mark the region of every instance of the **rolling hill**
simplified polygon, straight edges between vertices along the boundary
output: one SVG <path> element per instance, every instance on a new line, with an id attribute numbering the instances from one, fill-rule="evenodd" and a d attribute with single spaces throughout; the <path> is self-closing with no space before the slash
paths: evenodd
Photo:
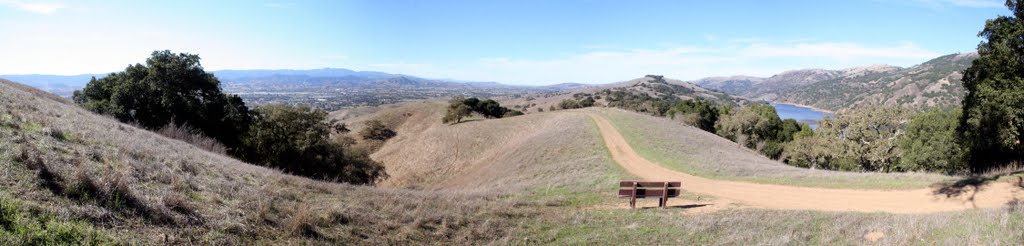
<path id="1" fill-rule="evenodd" d="M 473 244 L 509 240 L 519 221 L 536 215 L 533 203 L 527 202 L 515 206 L 514 201 L 489 193 L 465 194 L 386 189 L 310 180 L 249 164 L 107 118 L 79 108 L 60 97 L 17 83 L 0 79 L 0 231 L 0 244 L 130 243 L 139 244 L 340 244 L 355 242 L 362 244 L 425 244 L 432 243 Z"/>
<path id="2" fill-rule="evenodd" d="M 743 105 L 753 102 L 741 97 L 735 97 L 719 91 L 707 89 L 696 84 L 676 79 L 666 78 L 659 76 L 647 76 L 630 80 L 604 85 L 580 88 L 570 91 L 523 94 L 496 98 L 505 106 L 521 109 L 525 113 L 537 112 L 541 110 L 548 110 L 552 107 L 558 108 L 559 102 L 566 99 L 582 99 L 582 97 L 593 96 L 598 105 L 608 105 L 608 98 L 600 96 L 615 92 L 622 92 L 634 95 L 644 95 L 656 98 L 678 98 L 683 100 L 698 99 L 710 101 L 717 104 L 728 105 Z"/>
<path id="3" fill-rule="evenodd" d="M 1006 207 L 923 214 L 833 212 L 764 207 L 753 201 L 733 200 L 728 193 L 703 194 L 699 186 L 689 187 L 684 197 L 672 200 L 673 209 L 624 209 L 625 202 L 614 197 L 617 181 L 642 177 L 629 172 L 609 149 L 626 150 L 607 144 L 602 133 L 609 126 L 621 129 L 664 131 L 668 141 L 636 139 L 639 133 L 622 131 L 625 142 L 635 146 L 637 156 L 648 159 L 669 158 L 695 162 L 714 156 L 705 167 L 734 166 L 722 169 L 730 175 L 745 176 L 785 167 L 711 134 L 656 117 L 613 109 L 564 110 L 499 119 L 474 119 L 455 125 L 440 124 L 444 102 L 407 103 L 331 114 L 345 119 L 357 132 L 363 122 L 376 118 L 395 128 L 399 135 L 385 143 L 372 157 L 384 163 L 392 177 L 379 187 L 357 186 L 310 180 L 251 165 L 85 111 L 54 95 L 16 83 L 0 80 L 0 193 L 0 244 L 114 243 L 119 244 L 415 244 L 619 244 L 654 237 L 671 244 L 788 244 L 803 243 L 860 244 L 866 243 L 901 244 L 936 242 L 951 244 L 1011 244 L 1020 240 L 1022 206 L 1010 204 Z M 829 172 L 788 168 L 780 172 L 764 174 L 770 179 L 832 176 Z M 840 174 L 840 176 L 862 177 L 888 174 Z M 594 115 L 610 120 L 599 127 Z M 649 198 L 639 203 L 643 207 L 654 206 Z"/>
<path id="4" fill-rule="evenodd" d="M 948 107 L 959 105 L 965 93 L 960 80 L 963 72 L 978 55 L 975 53 L 945 55 L 911 67 L 903 68 L 885 65 L 876 65 L 838 70 L 810 69 L 789 71 L 766 78 L 742 76 L 705 78 L 695 81 L 698 85 L 749 98 L 763 99 L 775 102 L 804 105 L 832 111 L 861 106 L 874 105 L 903 106 L 915 108 Z"/>

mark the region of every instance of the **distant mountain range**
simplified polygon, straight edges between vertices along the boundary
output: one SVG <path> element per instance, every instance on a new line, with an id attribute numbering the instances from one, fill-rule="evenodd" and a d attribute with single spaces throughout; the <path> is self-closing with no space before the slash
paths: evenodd
<path id="1" fill-rule="evenodd" d="M 711 102 L 717 105 L 725 105 L 734 106 L 758 103 L 745 98 L 735 97 L 720 91 L 706 89 L 694 83 L 655 75 L 649 75 L 643 77 L 621 82 L 562 91 L 555 93 L 537 93 L 499 98 L 499 102 L 503 105 L 510 105 L 527 113 L 542 112 L 546 109 L 558 108 L 561 101 L 568 99 L 582 100 L 587 97 L 592 97 L 598 105 L 609 105 L 609 95 L 614 94 L 619 95 L 626 94 L 640 97 L 645 96 L 662 99 L 677 98 L 684 100 L 703 100 Z M 620 101 L 637 100 L 632 102 L 622 102 L 636 105 L 644 102 L 634 99 L 622 100 L 620 97 Z"/>
<path id="2" fill-rule="evenodd" d="M 585 84 L 565 83 L 546 86 L 524 86 L 510 85 L 493 82 L 468 82 L 464 81 L 427 79 L 406 75 L 372 71 L 359 71 L 337 68 L 325 68 L 321 69 L 299 70 L 280 69 L 276 70 L 261 69 L 255 70 L 221 70 L 212 72 L 221 80 L 225 89 L 231 92 L 229 88 L 263 86 L 279 88 L 306 88 L 317 85 L 326 86 L 373 86 L 377 87 L 390 85 L 399 86 L 499 88 L 507 89 L 512 88 L 551 91 L 573 90 L 590 86 Z M 53 93 L 64 96 L 68 96 L 74 91 L 82 88 L 94 77 L 101 78 L 108 74 L 58 75 L 49 75 L 34 74 L 30 75 L 0 75 L 0 78 L 23 83 Z"/>
<path id="3" fill-rule="evenodd" d="M 904 68 L 886 65 L 876 65 L 839 70 L 809 69 L 789 71 L 766 78 L 746 76 L 716 77 L 701 79 L 694 82 L 704 87 L 721 91 L 733 95 L 782 103 L 799 104 L 832 111 L 861 106 L 876 105 L 904 106 L 914 108 L 949 107 L 959 105 L 965 93 L 961 82 L 962 72 L 978 57 L 976 53 L 945 55 L 912 67 Z"/>
<path id="4" fill-rule="evenodd" d="M 868 105 L 897 105 L 915 108 L 948 107 L 959 105 L 965 93 L 960 80 L 963 72 L 977 57 L 976 53 L 945 55 L 912 67 L 904 68 L 886 65 L 875 65 L 838 70 L 808 69 L 788 71 L 767 78 L 747 76 L 714 77 L 691 81 L 700 87 L 669 79 L 669 84 L 689 87 L 702 97 L 727 98 L 714 91 L 751 99 L 802 105 L 833 111 Z M 427 79 L 407 75 L 333 68 L 307 70 L 222 70 L 213 72 L 223 83 L 225 91 L 251 97 L 255 95 L 269 95 L 254 100 L 281 101 L 281 93 L 299 93 L 284 101 L 299 100 L 301 94 L 320 94 L 320 101 L 365 94 L 384 95 L 389 96 L 361 99 L 359 103 L 379 104 L 398 100 L 404 94 L 417 96 L 412 98 L 431 98 L 457 95 L 490 97 L 526 93 L 543 93 L 581 91 L 595 91 L 599 88 L 632 87 L 642 84 L 635 80 L 617 84 L 593 85 L 566 83 L 547 86 L 520 86 L 489 82 L 471 82 L 452 80 Z M 102 77 L 106 74 L 85 74 L 70 76 L 44 75 L 0 75 L 3 78 L 27 84 L 65 97 L 86 85 L 91 77 Z M 331 106 L 360 105 L 353 102 Z"/>
<path id="5" fill-rule="evenodd" d="M 72 75 L 68 76 L 62 75 L 49 75 L 31 74 L 29 75 L 0 75 L 0 78 L 18 82 L 24 84 L 52 93 L 63 96 L 67 96 L 71 95 L 73 91 L 81 89 L 89 82 L 92 77 L 102 77 L 107 74 L 94 74 Z"/>

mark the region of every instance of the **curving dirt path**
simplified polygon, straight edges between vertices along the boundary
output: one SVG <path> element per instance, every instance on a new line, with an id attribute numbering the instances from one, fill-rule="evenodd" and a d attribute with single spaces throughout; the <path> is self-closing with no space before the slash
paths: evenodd
<path id="1" fill-rule="evenodd" d="M 714 196 L 715 198 L 708 206 L 720 208 L 734 206 L 740 206 L 773 209 L 904 213 L 925 213 L 1005 206 L 1011 200 L 1024 198 L 1024 189 L 1011 182 L 991 182 L 976 190 L 969 186 L 963 195 L 950 197 L 942 194 L 936 194 L 936 189 L 931 188 L 911 190 L 898 190 L 894 191 L 870 190 L 832 189 L 763 184 L 707 179 L 672 170 L 650 161 L 637 154 L 608 120 L 596 114 L 587 113 L 596 122 L 613 159 L 628 172 L 647 180 L 662 180 L 681 181 L 686 191 Z M 680 202 L 693 202 L 692 201 L 670 200 L 670 205 Z"/>

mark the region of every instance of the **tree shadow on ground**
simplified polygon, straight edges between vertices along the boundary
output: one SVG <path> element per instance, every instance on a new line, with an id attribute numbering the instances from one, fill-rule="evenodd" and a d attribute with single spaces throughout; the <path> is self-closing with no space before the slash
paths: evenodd
<path id="1" fill-rule="evenodd" d="M 943 195 L 947 198 L 953 198 L 966 197 L 967 201 L 974 203 L 976 194 L 981 191 L 987 186 L 1005 176 L 1010 176 L 1018 174 L 1024 174 L 1024 171 L 1016 171 L 1007 173 L 991 175 L 984 175 L 972 176 L 951 182 L 945 182 L 934 185 L 933 195 Z M 1024 177 L 1020 176 L 1017 176 L 1017 181 L 1013 183 L 1018 187 L 1024 190 Z"/>

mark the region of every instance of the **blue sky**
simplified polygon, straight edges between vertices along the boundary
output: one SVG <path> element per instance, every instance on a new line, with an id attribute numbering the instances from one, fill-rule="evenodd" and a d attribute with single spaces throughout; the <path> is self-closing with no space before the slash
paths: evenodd
<path id="1" fill-rule="evenodd" d="M 200 54 L 207 69 L 303 69 L 333 67 L 407 74 L 426 77 L 536 85 L 567 82 L 608 83 L 655 73 L 686 80 L 712 76 L 737 75 L 767 76 L 792 69 L 809 68 L 837 69 L 874 64 L 910 66 L 947 53 L 972 52 L 981 40 L 976 35 L 987 19 L 1010 13 L 999 1 L 975 0 L 721 1 L 371 1 L 50 1 L 0 0 L 0 74 L 64 74 L 102 73 L 122 70 L 126 65 L 144 61 L 150 52 L 163 49 Z"/>

